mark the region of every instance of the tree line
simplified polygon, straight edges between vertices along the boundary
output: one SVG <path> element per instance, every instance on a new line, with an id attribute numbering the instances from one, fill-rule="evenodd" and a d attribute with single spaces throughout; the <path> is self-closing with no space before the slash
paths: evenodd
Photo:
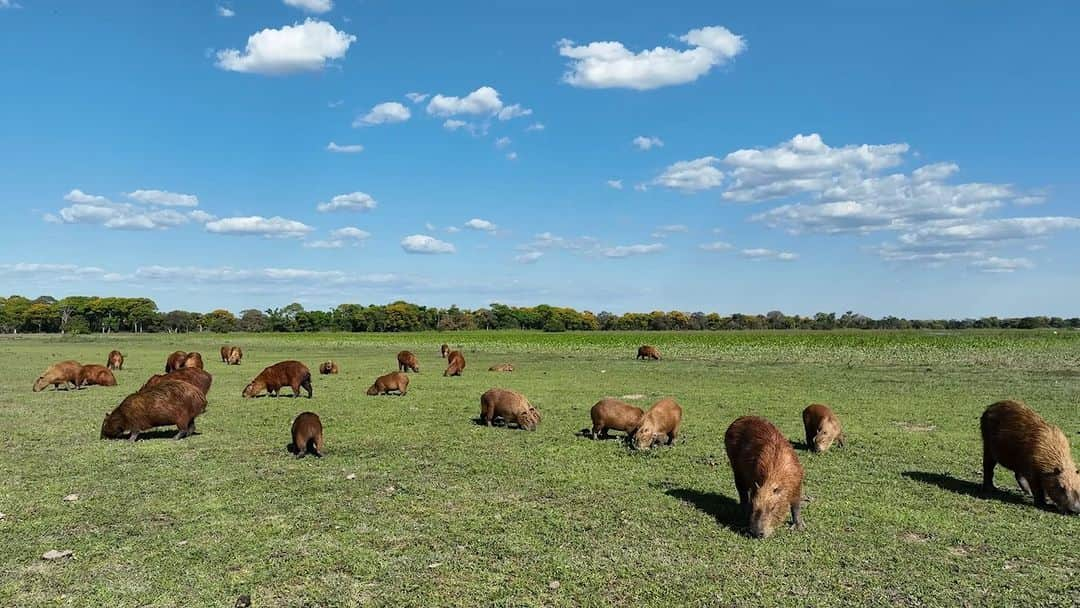
<path id="1" fill-rule="evenodd" d="M 821 330 L 848 329 L 939 329 L 1006 328 L 1011 329 L 1080 328 L 1080 318 L 1038 316 L 1011 318 L 946 319 L 914 320 L 892 316 L 876 319 L 850 311 L 840 315 L 822 312 L 812 316 L 790 315 L 777 311 L 753 315 L 671 311 L 616 314 L 604 311 L 599 313 L 552 306 L 514 307 L 496 303 L 477 309 L 426 307 L 402 301 L 381 305 L 342 304 L 331 310 L 306 310 L 299 303 L 264 310 L 246 309 L 236 315 L 222 308 L 205 313 L 179 310 L 161 312 L 153 300 L 146 298 L 71 296 L 60 299 L 44 296 L 32 300 L 16 295 L 0 299 L 0 331 L 7 333 L 31 332 L 75 334 L 121 332 L 303 332 L 326 331 L 365 332 L 400 332 L 434 330 L 521 329 L 550 331 L 663 330 L 701 330 L 788 329 Z"/>

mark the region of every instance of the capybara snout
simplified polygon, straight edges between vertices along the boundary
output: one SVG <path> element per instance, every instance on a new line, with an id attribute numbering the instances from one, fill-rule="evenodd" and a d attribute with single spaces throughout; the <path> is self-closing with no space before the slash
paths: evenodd
<path id="1" fill-rule="evenodd" d="M 656 402 L 641 418 L 640 424 L 634 432 L 632 438 L 632 444 L 635 449 L 642 450 L 648 450 L 657 443 L 664 442 L 668 445 L 674 445 L 681 423 L 682 409 L 673 399 L 668 398 Z"/>

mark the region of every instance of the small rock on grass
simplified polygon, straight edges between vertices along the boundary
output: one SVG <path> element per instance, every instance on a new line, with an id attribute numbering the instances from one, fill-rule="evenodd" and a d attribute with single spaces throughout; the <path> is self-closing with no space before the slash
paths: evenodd
<path id="1" fill-rule="evenodd" d="M 548 587 L 551 590 L 557 590 L 561 588 L 561 584 L 558 580 L 553 580 L 549 582 Z"/>
<path id="2" fill-rule="evenodd" d="M 77 494 L 70 494 L 66 496 L 62 499 L 66 502 L 74 502 L 79 500 L 79 495 Z"/>
<path id="3" fill-rule="evenodd" d="M 356 475 L 355 473 L 351 473 L 346 476 L 347 481 L 348 480 L 354 480 L 356 479 Z"/>
<path id="4" fill-rule="evenodd" d="M 73 550 L 50 550 L 44 554 L 43 553 L 42 559 L 49 560 L 56 560 L 73 556 Z"/>

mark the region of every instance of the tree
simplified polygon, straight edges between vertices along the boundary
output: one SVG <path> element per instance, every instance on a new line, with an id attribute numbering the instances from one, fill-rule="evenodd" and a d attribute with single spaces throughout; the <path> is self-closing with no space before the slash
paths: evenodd
<path id="1" fill-rule="evenodd" d="M 222 309 L 217 309 L 205 315 L 203 320 L 207 330 L 217 333 L 227 333 L 235 331 L 237 327 L 237 319 L 230 311 Z"/>

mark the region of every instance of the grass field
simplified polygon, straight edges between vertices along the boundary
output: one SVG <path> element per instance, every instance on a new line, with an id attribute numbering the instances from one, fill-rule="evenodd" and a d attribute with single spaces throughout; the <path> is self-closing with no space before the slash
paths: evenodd
<path id="1" fill-rule="evenodd" d="M 1080 519 L 1038 510 L 1016 488 L 1010 473 L 998 468 L 999 494 L 982 494 L 978 414 L 1001 398 L 1022 398 L 1063 430 L 1080 453 L 1080 332 L 950 333 L 655 333 L 553 334 L 475 333 L 393 335 L 176 335 L 0 339 L 0 513 L 0 606 L 228 606 L 247 593 L 255 606 L 1080 606 Z M 830 404 L 846 424 L 847 446 L 820 456 L 797 450 L 806 470 L 806 531 L 781 530 L 771 539 L 745 537 L 722 435 L 738 415 L 757 413 L 772 419 L 793 441 L 801 438 L 800 412 L 810 401 Z M 98 439 L 102 416 L 163 366 L 167 352 L 201 350 L 215 381 L 196 436 L 180 441 L 149 439 L 134 443 Z M 591 441 L 574 435 L 589 424 L 588 409 L 602 396 L 642 395 L 638 405 L 671 395 L 684 407 L 683 433 L 675 447 L 632 453 L 618 441 Z M 341 375 L 314 378 L 314 399 L 241 399 L 240 390 L 263 366 L 294 357 L 314 369 L 329 357 L 341 363 Z M 66 358 L 101 363 L 113 347 L 128 357 L 117 387 L 32 394 L 31 383 L 49 363 Z M 536 433 L 478 426 L 479 395 L 493 385 L 523 391 L 544 416 Z M 319 413 L 326 430 L 327 458 L 292 459 L 285 451 L 291 419 L 305 409 Z M 393 370 L 401 348 L 414 349 L 422 363 L 406 397 L 367 397 L 362 392 L 376 375 Z M 438 347 L 444 340 L 463 349 L 469 365 L 461 378 L 442 378 Z M 243 365 L 227 368 L 216 355 L 225 342 L 244 346 Z M 655 343 L 666 357 L 660 362 L 634 361 L 636 346 Z M 72 559 L 43 561 L 49 549 L 73 549 Z M 497 361 L 516 364 L 513 375 L 486 372 Z"/>

